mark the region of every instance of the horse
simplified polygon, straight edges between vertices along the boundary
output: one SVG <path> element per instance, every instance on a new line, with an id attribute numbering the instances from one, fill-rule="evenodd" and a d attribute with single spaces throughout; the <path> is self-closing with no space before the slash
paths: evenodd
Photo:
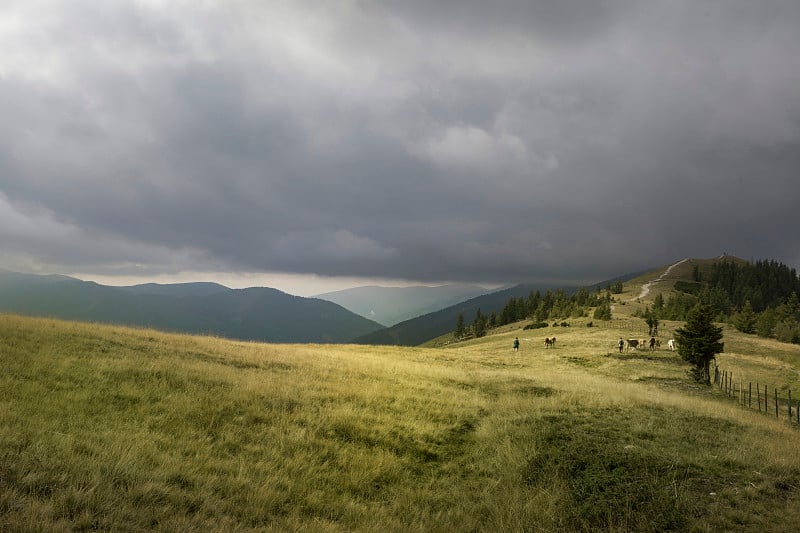
<path id="1" fill-rule="evenodd" d="M 545 348 L 549 348 L 553 346 L 554 340 L 547 337 L 544 342 L 544 346 Z"/>
<path id="2" fill-rule="evenodd" d="M 676 343 L 674 339 L 669 339 L 668 342 L 668 347 L 670 351 L 674 351 L 676 347 Z"/>

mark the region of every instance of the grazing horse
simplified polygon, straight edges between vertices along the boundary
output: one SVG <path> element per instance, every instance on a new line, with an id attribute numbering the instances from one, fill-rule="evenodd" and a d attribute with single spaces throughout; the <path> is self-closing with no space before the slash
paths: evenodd
<path id="1" fill-rule="evenodd" d="M 551 347 L 555 347 L 556 339 L 556 337 L 552 337 L 551 342 Z"/>
<path id="2" fill-rule="evenodd" d="M 636 349 L 638 348 L 640 341 L 637 339 L 627 339 L 626 350 L 630 351 L 631 348 Z"/>
<path id="3" fill-rule="evenodd" d="M 668 347 L 670 351 L 674 351 L 676 347 L 676 344 L 674 339 L 669 339 L 668 343 Z"/>
<path id="4" fill-rule="evenodd" d="M 545 348 L 549 348 L 553 346 L 554 340 L 547 337 L 544 342 L 544 344 Z"/>

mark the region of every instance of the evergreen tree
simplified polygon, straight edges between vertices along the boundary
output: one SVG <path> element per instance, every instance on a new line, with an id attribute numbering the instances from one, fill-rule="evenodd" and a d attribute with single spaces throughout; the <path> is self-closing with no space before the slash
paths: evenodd
<path id="1" fill-rule="evenodd" d="M 790 318 L 786 318 L 777 323 L 774 330 L 775 338 L 782 342 L 800 344 L 800 324 L 796 321 Z"/>
<path id="2" fill-rule="evenodd" d="M 734 320 L 734 327 L 741 332 L 751 334 L 755 332 L 756 322 L 756 316 L 748 299 L 745 303 L 741 310 L 736 316 Z"/>
<path id="3" fill-rule="evenodd" d="M 702 276 L 698 265 L 694 265 L 692 273 L 692 278 L 695 282 L 699 282 L 702 281 Z"/>
<path id="4" fill-rule="evenodd" d="M 777 323 L 774 309 L 768 308 L 758 315 L 755 326 L 756 334 L 759 336 L 768 338 L 772 336 Z"/>
<path id="5" fill-rule="evenodd" d="M 663 293 L 659 292 L 654 298 L 653 307 L 653 311 L 658 314 L 663 310 L 664 306 L 664 300 Z"/>
<path id="6" fill-rule="evenodd" d="M 464 336 L 465 330 L 465 323 L 463 313 L 459 313 L 457 317 L 457 321 L 455 333 L 455 338 L 460 338 Z"/>
<path id="7" fill-rule="evenodd" d="M 476 317 L 473 323 L 473 329 L 475 336 L 479 338 L 485 336 L 486 332 L 487 320 L 486 316 L 482 314 L 480 308 L 476 311 Z"/>
<path id="8" fill-rule="evenodd" d="M 645 314 L 645 321 L 648 326 L 649 330 L 648 336 L 658 336 L 658 329 L 659 321 L 656 312 L 651 310 L 649 307 L 646 307 Z"/>
<path id="9" fill-rule="evenodd" d="M 710 362 L 715 359 L 716 354 L 721 353 L 724 345 L 721 341 L 723 335 L 722 328 L 715 326 L 713 322 L 715 312 L 713 308 L 704 304 L 698 304 L 689 313 L 686 323 L 675 332 L 675 338 L 678 344 L 678 351 L 683 359 L 694 365 L 695 378 L 703 383 L 710 384 Z"/>
<path id="10" fill-rule="evenodd" d="M 604 301 L 594 310 L 593 318 L 597 320 L 611 320 L 612 314 L 610 304 L 608 301 Z"/>

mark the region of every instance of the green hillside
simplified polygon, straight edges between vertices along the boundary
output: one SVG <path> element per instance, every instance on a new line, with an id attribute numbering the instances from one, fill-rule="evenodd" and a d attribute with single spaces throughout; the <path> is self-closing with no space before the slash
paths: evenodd
<path id="1" fill-rule="evenodd" d="M 233 339 L 275 342 L 314 342 L 339 343 L 384 328 L 380 324 L 357 315 L 334 303 L 318 299 L 297 297 L 271 288 L 230 289 L 214 283 L 188 283 L 168 285 L 148 284 L 129 287 L 111 287 L 62 276 L 40 276 L 0 271 L 0 311 L 47 317 L 155 328 L 164 331 L 198 334 L 217 335 Z"/>
<path id="2" fill-rule="evenodd" d="M 522 330 L 523 323 L 507 325 L 482 338 L 435 348 L 304 344 L 264 344 L 8 315 L 0 319 L 0 531 L 504 531 L 795 531 L 800 519 L 800 428 L 784 412 L 760 411 L 715 386 L 703 387 L 690 378 L 688 365 L 670 350 L 617 352 L 616 339 L 641 336 L 647 325 L 630 313 L 649 278 L 626 286 L 612 320 L 586 328 L 588 319 L 575 319 L 570 327 Z M 726 325 L 719 367 L 734 374 L 737 385 L 752 380 L 785 397 L 789 389 L 800 398 L 800 346 L 743 334 Z M 664 338 L 682 324 L 662 323 Z M 544 348 L 543 337 L 559 337 L 555 348 Z M 514 336 L 521 340 L 520 352 L 510 350 Z"/>

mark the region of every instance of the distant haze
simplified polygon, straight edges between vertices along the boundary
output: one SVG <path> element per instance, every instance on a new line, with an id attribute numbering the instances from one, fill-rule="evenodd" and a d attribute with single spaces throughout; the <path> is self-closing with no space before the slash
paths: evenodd
<path id="1" fill-rule="evenodd" d="M 294 294 L 309 295 L 359 285 L 469 283 L 490 286 L 523 282 L 576 285 L 669 263 L 684 257 L 711 257 L 727 253 L 747 259 L 775 259 L 800 268 L 800 232 L 796 231 L 800 198 L 800 2 L 793 0 L 632 1 L 628 0 L 478 1 L 253 2 L 240 0 L 83 2 L 4 0 L 0 12 L 0 268 L 25 272 L 66 274 L 110 284 L 212 280 L 230 286 L 273 286 Z"/>
<path id="2" fill-rule="evenodd" d="M 351 311 L 385 326 L 391 326 L 403 321 L 446 308 L 492 291 L 488 289 L 473 285 L 446 285 L 437 287 L 389 287 L 367 286 L 317 295 L 316 297 L 336 303 Z"/>

